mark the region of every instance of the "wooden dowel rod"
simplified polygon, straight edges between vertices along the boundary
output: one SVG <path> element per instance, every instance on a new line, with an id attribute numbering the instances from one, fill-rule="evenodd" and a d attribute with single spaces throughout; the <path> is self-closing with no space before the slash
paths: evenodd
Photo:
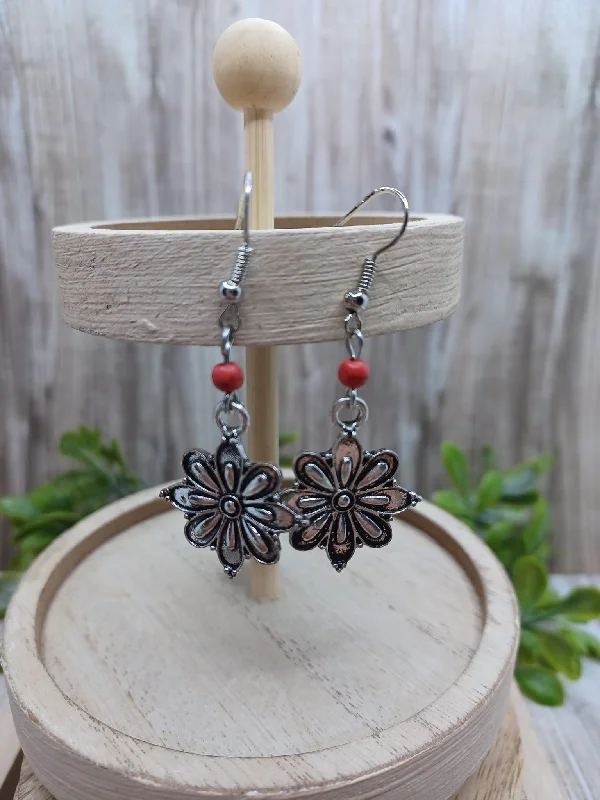
<path id="1" fill-rule="evenodd" d="M 253 460 L 278 463 L 279 457 L 277 350 L 274 346 L 248 347 L 246 353 L 246 399 L 251 421 L 248 437 L 248 453 Z M 264 110 L 248 109 L 244 113 L 244 134 L 245 170 L 253 173 L 253 183 L 250 216 L 250 230 L 272 229 L 274 225 L 273 176 L 274 149 L 273 134 L 273 113 Z M 265 566 L 253 561 L 250 565 L 250 593 L 256 600 L 267 601 L 277 599 L 279 594 L 278 565 Z"/>
<path id="2" fill-rule="evenodd" d="M 301 59 L 297 44 L 285 30 L 275 23 L 260 18 L 237 21 L 223 33 L 216 45 L 213 60 L 214 77 L 220 93 L 231 106 L 244 111 L 244 136 L 245 170 L 253 173 L 253 184 L 250 211 L 250 230 L 265 230 L 274 228 L 274 203 L 273 199 L 274 169 L 273 114 L 289 105 L 299 88 L 301 75 Z M 247 348 L 246 365 L 246 400 L 251 419 L 248 440 L 248 454 L 252 460 L 279 463 L 279 451 L 277 354 L 274 346 L 259 346 Z M 250 591 L 253 598 L 261 602 L 278 598 L 278 565 L 267 566 L 250 561 Z"/>

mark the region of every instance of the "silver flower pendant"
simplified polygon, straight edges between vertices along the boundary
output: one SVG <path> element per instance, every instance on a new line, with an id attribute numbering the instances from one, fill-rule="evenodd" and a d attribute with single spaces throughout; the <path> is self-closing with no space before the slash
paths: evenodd
<path id="1" fill-rule="evenodd" d="M 308 550 L 318 547 L 325 549 L 332 565 L 338 572 L 345 568 L 358 547 L 367 546 L 377 548 L 387 545 L 392 539 L 391 517 L 417 504 L 422 498 L 417 494 L 399 486 L 394 477 L 398 467 L 398 457 L 392 450 L 365 451 L 354 435 L 345 435 L 337 441 L 332 451 L 322 453 L 304 452 L 295 459 L 294 470 L 297 479 L 292 489 L 284 492 L 283 498 L 291 508 L 305 519 L 290 531 L 290 545 L 297 550 Z"/>
<path id="2" fill-rule="evenodd" d="M 163 489 L 159 494 L 184 513 L 187 520 L 184 533 L 187 539 L 194 547 L 215 549 L 227 575 L 234 577 L 243 565 L 244 559 L 251 557 L 262 564 L 274 564 L 279 560 L 280 550 L 279 533 L 291 529 L 297 522 L 297 516 L 280 501 L 279 490 L 282 478 L 279 468 L 269 463 L 250 462 L 240 442 L 236 437 L 223 440 L 214 455 L 202 450 L 189 451 L 182 459 L 185 480 Z"/>

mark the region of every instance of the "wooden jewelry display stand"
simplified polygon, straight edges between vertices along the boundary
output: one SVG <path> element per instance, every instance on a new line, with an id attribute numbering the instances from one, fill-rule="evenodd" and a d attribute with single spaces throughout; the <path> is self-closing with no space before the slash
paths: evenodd
<path id="1" fill-rule="evenodd" d="M 26 758 L 39 780 L 59 800 L 168 800 L 233 798 L 446 800 L 465 785 L 458 797 L 475 798 L 472 775 L 485 757 L 494 760 L 508 728 L 505 721 L 518 636 L 517 606 L 506 574 L 485 545 L 456 519 L 425 502 L 394 521 L 394 541 L 384 550 L 365 549 L 340 577 L 320 553 L 293 553 L 284 541 L 281 567 L 246 567 L 235 581 L 228 581 L 214 559 L 192 551 L 182 535 L 182 516 L 158 499 L 155 487 L 100 510 L 60 537 L 25 574 L 6 616 L 4 660 L 15 723 Z M 235 342 L 247 346 L 247 400 L 252 419 L 249 453 L 252 458 L 278 461 L 276 344 L 343 338 L 342 301 L 353 268 L 358 276 L 363 258 L 391 239 L 400 218 L 398 214 L 363 215 L 345 228 L 331 227 L 340 215 L 273 219 L 273 114 L 292 101 L 300 83 L 300 57 L 293 39 L 277 25 L 261 20 L 244 20 L 227 30 L 216 45 L 214 66 L 216 82 L 226 102 L 244 111 L 245 167 L 253 172 L 251 270 L 244 288 L 243 323 Z M 231 220 L 205 218 L 72 225 L 55 230 L 55 249 L 66 322 L 83 331 L 129 340 L 213 345 L 219 343 L 217 286 L 229 273 L 240 237 Z M 463 225 L 456 217 L 424 215 L 411 220 L 401 242 L 383 255 L 364 328 L 365 335 L 388 333 L 435 322 L 451 314 L 458 303 Z M 510 779 L 510 793 L 495 794 L 492 786 L 484 797 L 521 799 L 520 781 Z M 512 737 L 511 768 L 519 772 L 518 742 Z"/>

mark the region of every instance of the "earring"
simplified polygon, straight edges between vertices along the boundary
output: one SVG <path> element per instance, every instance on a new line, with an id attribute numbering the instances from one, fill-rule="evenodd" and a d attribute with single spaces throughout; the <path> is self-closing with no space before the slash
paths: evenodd
<path id="1" fill-rule="evenodd" d="M 233 578 L 243 565 L 244 560 L 250 557 L 263 564 L 274 564 L 279 560 L 280 552 L 279 534 L 297 524 L 297 515 L 281 501 L 279 492 L 282 478 L 281 470 L 273 464 L 252 462 L 248 458 L 239 439 L 250 423 L 248 412 L 236 393 L 244 383 L 243 369 L 229 358 L 235 335 L 241 324 L 239 305 L 242 298 L 242 287 L 252 250 L 249 240 L 248 222 L 252 185 L 252 173 L 246 173 L 242 198 L 244 212 L 238 215 L 237 229 L 242 215 L 244 242 L 238 249 L 234 270 L 230 279 L 220 284 L 219 293 L 225 307 L 220 316 L 222 362 L 212 369 L 213 384 L 225 394 L 215 409 L 215 419 L 223 438 L 215 454 L 202 450 L 191 450 L 184 455 L 182 463 L 186 479 L 162 490 L 159 495 L 183 512 L 187 521 L 184 530 L 187 541 L 195 547 L 215 550 L 226 573 Z M 232 417 L 237 418 L 237 424 L 228 424 Z"/>
<path id="2" fill-rule="evenodd" d="M 338 372 L 339 381 L 348 388 L 345 396 L 337 400 L 332 409 L 332 420 L 342 431 L 331 451 L 319 453 L 303 452 L 295 460 L 294 469 L 296 480 L 293 488 L 284 493 L 285 500 L 303 519 L 290 533 L 290 545 L 297 550 L 325 549 L 333 567 L 339 572 L 346 567 L 356 550 L 364 545 L 377 548 L 387 545 L 392 539 L 391 517 L 422 501 L 420 496 L 399 486 L 395 479 L 399 461 L 397 454 L 389 449 L 373 451 L 364 450 L 357 437 L 359 426 L 368 419 L 368 406 L 356 392 L 369 378 L 369 366 L 360 357 L 363 345 L 361 313 L 367 308 L 369 291 L 372 285 L 378 256 L 396 244 L 404 233 L 408 222 L 408 202 L 402 193 L 392 188 L 384 187 L 372 191 L 336 224 L 342 226 L 371 198 L 380 193 L 392 194 L 403 203 L 404 219 L 393 239 L 365 260 L 358 288 L 345 294 L 345 342 L 349 357 L 340 364 Z M 351 417 L 343 420 L 342 413 Z"/>

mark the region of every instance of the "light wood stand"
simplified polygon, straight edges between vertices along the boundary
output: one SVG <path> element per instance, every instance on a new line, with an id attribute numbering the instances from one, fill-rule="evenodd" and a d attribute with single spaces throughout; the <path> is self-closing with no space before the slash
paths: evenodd
<path id="1" fill-rule="evenodd" d="M 269 21 L 257 19 L 240 20 L 228 28 L 216 44 L 214 55 L 214 77 L 223 98 L 233 107 L 244 111 L 244 142 L 245 170 L 253 174 L 252 204 L 250 210 L 250 229 L 255 230 L 269 230 L 274 228 L 274 156 L 273 113 L 286 107 L 298 91 L 301 75 L 301 57 L 295 41 L 283 28 Z M 254 460 L 278 463 L 279 451 L 277 352 L 275 346 L 248 347 L 246 361 L 248 377 L 247 402 L 252 424 L 248 437 L 249 456 Z M 262 601 L 276 600 L 278 596 L 278 565 L 265 566 L 252 561 L 250 591 L 254 599 Z"/>
<path id="2" fill-rule="evenodd" d="M 518 636 L 517 608 L 508 578 L 489 550 L 463 524 L 426 503 L 394 522 L 394 541 L 384 550 L 367 550 L 340 577 L 319 553 L 295 554 L 283 543 L 281 582 L 274 567 L 247 569 L 232 583 L 213 560 L 191 552 L 181 533 L 181 518 L 150 489 L 99 511 L 59 538 L 26 573 L 10 606 L 5 627 L 5 666 L 15 724 L 28 762 L 57 800 L 224 800 L 237 797 L 417 800 L 447 800 L 478 767 L 498 736 L 506 713 Z M 398 214 L 361 215 L 345 228 L 333 228 L 339 214 L 273 218 L 273 115 L 290 103 L 300 83 L 300 56 L 291 36 L 265 20 L 244 20 L 226 31 L 215 47 L 214 76 L 224 100 L 244 112 L 245 167 L 253 172 L 251 269 L 244 287 L 243 323 L 235 342 L 247 346 L 247 400 L 252 418 L 250 456 L 277 461 L 277 344 L 343 339 L 343 299 L 351 272 L 358 278 L 363 258 L 389 241 L 398 223 Z M 88 223 L 55 229 L 54 242 L 65 320 L 77 329 L 114 338 L 169 343 L 218 344 L 218 284 L 229 272 L 239 237 L 231 219 L 205 218 Z M 463 224 L 455 217 L 423 215 L 412 218 L 400 243 L 382 256 L 379 266 L 386 278 L 375 282 L 363 331 L 366 336 L 406 329 L 443 319 L 455 310 L 459 295 Z M 517 794 L 484 795 L 504 800 Z"/>
<path id="3" fill-rule="evenodd" d="M 10 606 L 5 628 L 5 666 L 15 725 L 26 756 L 41 781 L 58 800 L 175 800 L 258 797 L 412 800 L 448 800 L 475 771 L 499 734 L 508 702 L 518 635 L 517 606 L 506 574 L 485 545 L 456 519 L 425 502 L 394 522 L 394 540 L 387 549 L 362 551 L 360 565 L 336 576 L 320 553 L 294 554 L 284 542 L 282 594 L 277 603 L 257 604 L 205 559 L 190 559 L 177 512 L 166 507 L 154 487 L 100 510 L 60 537 L 26 573 Z"/>

